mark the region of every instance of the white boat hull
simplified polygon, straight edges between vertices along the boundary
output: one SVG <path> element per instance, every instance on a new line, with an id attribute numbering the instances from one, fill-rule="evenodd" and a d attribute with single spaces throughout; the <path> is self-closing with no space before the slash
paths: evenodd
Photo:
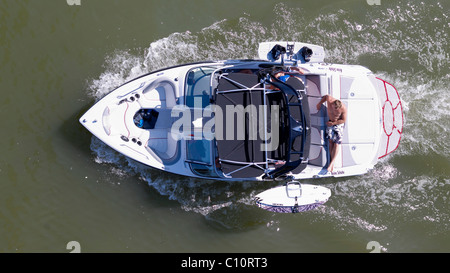
<path id="1" fill-rule="evenodd" d="M 372 72 L 364 67 L 356 65 L 324 64 L 325 53 L 323 47 L 305 43 L 291 42 L 266 42 L 260 44 L 258 53 L 260 60 L 205 62 L 182 65 L 150 73 L 135 79 L 115 89 L 90 108 L 80 119 L 80 123 L 103 142 L 120 153 L 150 167 L 176 174 L 200 178 L 239 181 L 246 180 L 267 180 L 267 173 L 271 172 L 267 155 L 266 162 L 248 164 L 231 160 L 219 159 L 214 151 L 215 147 L 211 146 L 210 157 L 206 162 L 189 159 L 187 136 L 193 136 L 191 132 L 186 133 L 172 130 L 177 118 L 176 109 L 180 106 L 187 106 L 189 97 L 187 93 L 199 87 L 204 88 L 204 94 L 236 92 L 233 88 L 216 92 L 219 78 L 232 70 L 242 78 L 249 77 L 243 74 L 249 72 L 255 77 L 265 69 L 273 67 L 282 67 L 288 71 L 292 69 L 298 70 L 302 73 L 296 76 L 304 85 L 304 90 L 297 91 L 309 106 L 310 132 L 309 157 L 301 160 L 307 164 L 305 168 L 296 173 L 287 173 L 283 178 L 296 180 L 315 178 L 361 175 L 372 169 L 379 159 L 393 152 L 399 145 L 403 128 L 403 117 L 401 100 L 394 86 L 374 76 Z M 323 187 L 308 185 L 301 185 L 302 194 L 293 198 L 286 195 L 286 187 L 280 187 L 266 191 L 257 196 L 259 206 L 270 211 L 294 212 L 311 209 L 324 203 L 330 197 L 330 190 Z M 325 135 L 327 117 L 326 104 L 318 110 L 316 106 L 324 95 L 330 95 L 344 103 L 348 110 L 348 117 L 344 127 L 344 138 L 339 150 L 333 172 L 328 172 L 327 167 L 330 161 L 328 146 L 328 140 Z M 210 175 L 220 164 L 214 160 L 227 164 L 244 164 L 226 173 Z M 271 49 L 278 44 L 289 49 L 279 60 L 272 60 Z M 246 168 L 256 170 L 258 176 L 233 176 Z M 189 125 L 194 131 L 204 129 L 201 117 L 196 119 Z M 306 47 L 312 49 L 309 62 L 299 57 L 300 52 Z M 137 122 L 137 115 L 155 114 L 155 119 L 149 118 L 146 124 Z M 230 80 L 228 85 L 235 84 L 241 93 L 242 84 Z M 208 79 L 204 70 L 210 70 Z M 266 97 L 269 92 L 263 94 L 265 106 Z M 217 87 L 212 87 L 215 80 Z M 204 96 L 200 92 L 197 97 Z M 215 139 L 214 132 L 211 139 Z"/>
<path id="2" fill-rule="evenodd" d="M 366 67 L 318 63 L 298 64 L 297 66 L 307 71 L 306 84 L 309 90 L 308 97 L 311 114 L 317 114 L 316 104 L 323 95 L 330 95 L 341 100 L 347 106 L 349 113 L 344 129 L 344 138 L 333 172 L 327 172 L 326 167 L 329 160 L 328 141 L 324 136 L 326 119 L 312 118 L 312 142 L 309 160 L 311 164 L 301 173 L 293 175 L 294 179 L 303 179 L 360 175 L 373 168 L 378 160 L 396 149 L 401 137 L 403 122 L 401 101 L 395 87 L 376 77 Z M 163 142 L 170 138 L 167 129 L 159 123 L 157 130 L 142 130 L 133 125 L 133 114 L 141 108 L 166 108 L 166 121 L 170 119 L 170 111 L 178 97 L 182 97 L 186 71 L 200 64 L 195 64 L 176 68 L 138 78 L 118 88 L 99 101 L 80 118 L 80 122 L 92 133 L 109 146 L 121 153 L 153 168 L 188 176 L 200 177 L 187 170 L 183 160 L 167 165 L 161 157 L 170 157 L 170 152 L 174 152 L 176 144 L 180 150 L 185 149 L 183 143 Z M 156 81 L 171 83 L 175 96 L 169 105 L 161 103 L 159 93 L 152 90 L 148 91 L 148 87 Z M 131 103 L 130 98 L 137 94 L 141 97 Z M 244 180 L 262 180 L 261 176 Z M 121 100 L 127 98 L 129 100 L 118 105 Z M 154 149 L 148 149 L 149 143 Z M 124 136 L 129 141 L 123 141 Z M 164 125 L 164 118 L 160 121 Z"/>

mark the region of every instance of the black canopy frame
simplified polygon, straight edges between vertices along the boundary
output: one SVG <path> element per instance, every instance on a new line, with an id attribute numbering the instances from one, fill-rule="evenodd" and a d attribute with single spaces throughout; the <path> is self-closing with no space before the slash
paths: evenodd
<path id="1" fill-rule="evenodd" d="M 301 93 L 305 91 L 305 86 L 291 80 L 286 83 L 276 78 L 273 74 L 269 74 L 270 80 L 266 78 L 266 84 L 270 84 L 281 90 L 285 100 L 287 107 L 284 109 L 287 113 L 289 124 L 285 125 L 289 127 L 288 134 L 288 139 L 286 147 L 286 162 L 282 167 L 271 170 L 266 175 L 270 178 L 276 178 L 289 172 L 294 171 L 298 173 L 305 169 L 308 162 L 310 141 L 310 121 L 308 99 Z M 293 113 L 299 109 L 299 115 L 295 117 Z M 297 139 L 300 139 L 299 144 Z"/>
<path id="2" fill-rule="evenodd" d="M 227 177 L 239 178 L 250 177 L 256 177 L 264 174 L 264 177 L 273 179 L 291 172 L 300 173 L 306 166 L 308 161 L 310 140 L 310 133 L 309 108 L 306 97 L 301 94 L 305 91 L 305 86 L 293 77 L 285 83 L 276 78 L 271 72 L 251 74 L 237 72 L 231 73 L 222 73 L 218 76 L 217 87 L 214 91 L 214 97 L 215 103 L 223 108 L 228 104 L 260 104 L 267 108 L 267 103 L 272 102 L 266 98 L 271 94 L 277 93 L 277 98 L 283 99 L 280 103 L 283 117 L 280 121 L 280 131 L 284 134 L 279 138 L 284 141 L 278 150 L 282 156 L 281 160 L 285 162 L 281 167 L 274 168 L 272 164 L 274 160 L 269 157 L 267 150 L 267 137 L 264 141 L 247 139 L 247 126 L 246 128 L 246 140 L 217 140 L 218 154 L 223 173 Z M 264 110 L 264 133 L 268 130 L 267 113 Z M 266 145 L 265 151 L 258 150 L 261 144 Z"/>

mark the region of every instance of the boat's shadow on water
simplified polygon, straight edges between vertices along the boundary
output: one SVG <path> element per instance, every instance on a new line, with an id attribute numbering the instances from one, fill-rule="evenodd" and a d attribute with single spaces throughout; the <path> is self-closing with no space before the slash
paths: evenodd
<path id="1" fill-rule="evenodd" d="M 85 148 L 89 147 L 91 138 L 92 136 L 89 131 L 85 130 L 82 125 L 77 121 L 81 118 L 82 114 L 88 110 L 92 106 L 92 102 L 83 106 L 80 110 L 73 113 L 60 127 L 58 131 L 62 136 L 62 138 L 84 158 L 88 158 L 92 156 L 91 150 Z"/>

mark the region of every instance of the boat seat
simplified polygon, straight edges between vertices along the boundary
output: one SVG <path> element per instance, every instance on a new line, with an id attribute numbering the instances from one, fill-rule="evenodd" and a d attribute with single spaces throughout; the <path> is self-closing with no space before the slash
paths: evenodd
<path id="1" fill-rule="evenodd" d="M 151 149 L 155 154 L 163 160 L 168 160 L 172 158 L 177 154 L 178 146 L 178 141 L 173 136 L 170 129 L 150 129 L 150 135 L 147 142 L 147 147 Z"/>
<path id="2" fill-rule="evenodd" d="M 320 110 L 317 110 L 316 106 L 320 101 L 321 97 L 312 97 L 308 96 L 308 101 L 310 112 L 311 135 L 311 144 L 324 145 L 325 143 L 325 135 L 327 116 L 326 108 L 323 104 Z"/>
<path id="3" fill-rule="evenodd" d="M 311 140 L 309 160 L 309 164 L 320 166 L 325 166 L 327 163 L 327 157 L 328 145 L 325 135 L 326 131 L 325 118 L 319 117 L 311 116 Z"/>
<path id="4" fill-rule="evenodd" d="M 317 97 L 321 98 L 323 96 L 328 94 L 328 80 L 326 76 L 320 75 L 307 75 L 305 76 L 306 80 L 306 84 L 307 94 L 310 97 Z"/>
<path id="5" fill-rule="evenodd" d="M 175 86 L 169 80 L 165 78 L 160 79 L 156 80 L 146 87 L 142 92 L 142 96 L 138 100 L 142 108 L 172 108 L 176 105 Z"/>
<path id="6" fill-rule="evenodd" d="M 308 164 L 325 167 L 327 164 L 327 155 L 326 146 L 322 145 L 318 145 L 312 144 L 310 146 L 309 159 Z"/>
<path id="7" fill-rule="evenodd" d="M 163 109 L 154 109 L 159 112 L 158 118 L 155 125 L 155 129 L 170 129 L 173 123 L 175 118 L 171 117 L 171 115 L 172 109 L 165 109 L 161 108 Z"/>
<path id="8" fill-rule="evenodd" d="M 321 88 L 322 83 L 327 79 L 325 77 L 317 75 L 306 75 L 307 96 L 310 114 L 311 136 L 311 141 L 309 159 L 309 164 L 319 166 L 326 167 L 328 160 L 328 146 L 325 135 L 326 131 L 326 123 L 328 119 L 327 111 L 325 105 L 321 106 L 320 110 L 317 110 L 317 105 L 322 98 L 322 92 L 324 92 L 325 88 Z"/>
<path id="9" fill-rule="evenodd" d="M 177 104 L 176 99 L 176 86 L 166 77 L 160 77 L 147 86 L 143 91 L 141 96 L 138 101 L 141 107 L 147 109 L 152 109 L 158 112 L 158 117 L 155 124 L 154 129 L 145 130 L 149 135 L 145 141 L 146 145 L 146 149 L 155 154 L 162 160 L 169 160 L 175 156 L 178 150 L 178 141 L 171 135 L 171 127 L 174 120 L 171 116 L 172 109 Z"/>

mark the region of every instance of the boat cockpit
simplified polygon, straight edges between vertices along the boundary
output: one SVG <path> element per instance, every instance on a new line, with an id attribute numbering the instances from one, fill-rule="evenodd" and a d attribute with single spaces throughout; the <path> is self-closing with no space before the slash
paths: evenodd
<path id="1" fill-rule="evenodd" d="M 220 177 L 237 179 L 261 176 L 272 179 L 292 173 L 299 173 L 305 168 L 308 162 L 310 141 L 310 119 L 308 102 L 304 83 L 305 79 L 303 75 L 296 73 L 287 73 L 279 67 L 238 68 L 198 67 L 188 72 L 186 79 L 185 104 L 187 108 L 191 109 L 191 137 L 186 139 L 186 160 L 195 174 L 208 177 Z"/>

